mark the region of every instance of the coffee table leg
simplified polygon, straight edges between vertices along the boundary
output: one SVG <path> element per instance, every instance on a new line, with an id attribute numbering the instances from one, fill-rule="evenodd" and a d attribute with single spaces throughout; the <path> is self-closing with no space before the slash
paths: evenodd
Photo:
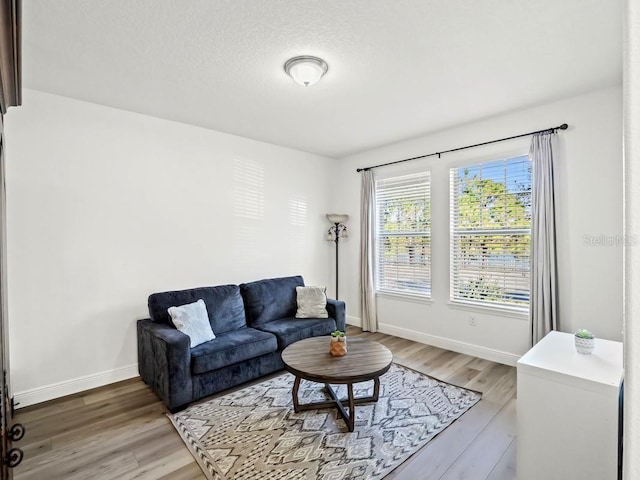
<path id="1" fill-rule="evenodd" d="M 353 391 L 353 384 L 349 383 L 347 386 L 348 392 L 349 410 L 349 414 L 347 420 L 347 424 L 350 432 L 354 432 L 355 420 L 355 407 Z"/>
<path id="2" fill-rule="evenodd" d="M 340 399 L 330 384 L 325 384 L 325 388 L 331 397 L 331 401 L 319 402 L 315 402 L 304 404 L 299 404 L 298 392 L 301 380 L 302 379 L 296 375 L 292 393 L 294 407 L 294 411 L 297 413 L 304 410 L 308 410 L 320 408 L 328 408 L 333 407 L 337 408 L 339 413 L 345 421 L 349 431 L 353 433 L 355 426 L 355 405 L 365 403 L 374 402 L 378 401 L 380 388 L 380 381 L 379 377 L 373 378 L 374 384 L 373 395 L 370 397 L 354 398 L 354 393 L 353 384 L 350 383 L 346 384 L 348 394 L 346 399 Z"/>
<path id="3" fill-rule="evenodd" d="M 380 385 L 380 381 L 379 377 L 376 377 L 372 380 L 374 380 L 374 388 L 373 392 L 372 401 L 377 402 L 379 398 Z"/>
<path id="4" fill-rule="evenodd" d="M 300 377 L 296 376 L 295 379 L 293 388 L 292 393 L 294 409 L 294 412 L 299 413 L 300 410 L 299 405 L 298 396 L 298 392 L 301 380 Z"/>

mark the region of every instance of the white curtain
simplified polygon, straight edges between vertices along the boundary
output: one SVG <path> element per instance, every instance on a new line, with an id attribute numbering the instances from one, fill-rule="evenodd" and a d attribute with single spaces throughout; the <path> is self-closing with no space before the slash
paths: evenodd
<path id="1" fill-rule="evenodd" d="M 361 238 L 360 261 L 361 321 L 362 329 L 366 331 L 376 332 L 378 327 L 377 320 L 375 293 L 375 188 L 373 172 L 370 170 L 365 170 L 362 174 L 361 201 Z"/>
<path id="2" fill-rule="evenodd" d="M 532 330 L 532 345 L 534 345 L 549 332 L 558 328 L 558 309 L 555 208 L 554 179 L 552 142 L 553 133 L 548 132 L 533 135 L 529 155 L 533 168 L 531 250 L 531 297 L 530 314 Z"/>

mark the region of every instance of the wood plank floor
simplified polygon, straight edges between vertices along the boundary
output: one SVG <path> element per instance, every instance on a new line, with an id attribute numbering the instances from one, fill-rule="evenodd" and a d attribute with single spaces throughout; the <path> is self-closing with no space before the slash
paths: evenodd
<path id="1" fill-rule="evenodd" d="M 18 410 L 15 421 L 25 424 L 27 431 L 25 438 L 17 444 L 25 452 L 25 460 L 14 471 L 14 480 L 80 480 L 140 479 L 193 480 L 205 478 L 165 415 L 167 409 L 141 380 L 137 378 Z M 458 479 L 481 480 L 511 480 L 515 478 L 516 419 L 515 414 L 516 368 L 378 333 L 362 332 L 359 328 L 348 326 L 348 336 L 359 336 L 380 342 L 392 350 L 396 362 L 448 382 L 482 392 L 483 399 L 410 459 L 385 478 L 388 480 Z"/>

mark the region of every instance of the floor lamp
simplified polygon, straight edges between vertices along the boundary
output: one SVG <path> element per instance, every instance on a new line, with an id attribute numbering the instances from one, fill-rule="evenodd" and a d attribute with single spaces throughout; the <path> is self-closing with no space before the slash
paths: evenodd
<path id="1" fill-rule="evenodd" d="M 330 213 L 332 214 L 326 214 L 327 219 L 334 225 L 329 228 L 327 240 L 335 242 L 336 250 L 335 261 L 336 279 L 335 298 L 338 299 L 339 269 L 339 242 L 340 238 L 347 238 L 347 228 L 344 224 L 350 217 L 346 214 L 340 214 Z"/>

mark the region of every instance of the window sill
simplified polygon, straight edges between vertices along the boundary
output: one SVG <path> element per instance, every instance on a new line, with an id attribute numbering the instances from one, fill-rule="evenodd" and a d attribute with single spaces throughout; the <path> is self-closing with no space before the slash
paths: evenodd
<path id="1" fill-rule="evenodd" d="M 456 309 L 478 312 L 507 317 L 519 320 L 528 321 L 529 319 L 529 312 L 516 309 L 495 307 L 474 304 L 461 302 L 449 301 L 448 303 L 449 307 Z"/>
<path id="2" fill-rule="evenodd" d="M 387 298 L 392 300 L 403 301 L 407 301 L 415 303 L 427 304 L 429 305 L 433 303 L 432 298 L 422 296 L 405 293 L 401 293 L 382 291 L 376 291 L 376 297 L 381 298 Z"/>

